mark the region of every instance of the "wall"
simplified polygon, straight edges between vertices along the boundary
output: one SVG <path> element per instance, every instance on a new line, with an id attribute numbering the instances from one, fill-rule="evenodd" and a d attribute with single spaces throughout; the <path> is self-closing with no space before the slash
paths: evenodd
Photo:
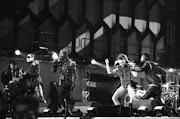
<path id="1" fill-rule="evenodd" d="M 23 51 L 30 52 L 34 50 L 37 51 L 39 46 L 46 46 L 49 50 L 58 51 L 65 47 L 71 52 L 76 52 L 79 56 L 88 57 L 93 54 L 98 58 L 102 59 L 106 57 L 112 57 L 114 60 L 119 53 L 126 53 L 131 61 L 138 60 L 142 52 L 148 52 L 151 54 L 152 58 L 157 60 L 164 65 L 168 65 L 164 60 L 169 59 L 169 57 L 165 58 L 163 57 L 165 53 L 165 48 L 167 48 L 169 41 L 173 41 L 173 38 L 171 34 L 173 27 L 168 29 L 167 35 L 171 37 L 166 38 L 166 14 L 169 6 L 173 5 L 174 3 L 170 1 L 166 3 L 164 0 L 94 0 L 32 0 L 26 6 L 16 12 L 16 14 L 8 16 L 0 21 L 0 48 L 5 49 L 12 49 L 17 48 Z M 17 4 L 13 4 L 14 7 Z"/>

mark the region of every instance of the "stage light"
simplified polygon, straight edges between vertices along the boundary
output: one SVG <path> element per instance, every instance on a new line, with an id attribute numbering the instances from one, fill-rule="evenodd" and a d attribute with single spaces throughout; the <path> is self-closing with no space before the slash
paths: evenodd
<path id="1" fill-rule="evenodd" d="M 148 109 L 146 106 L 140 106 L 138 109 L 138 111 L 144 111 Z"/>
<path id="2" fill-rule="evenodd" d="M 93 117 L 97 114 L 96 113 L 95 107 L 91 107 L 87 108 L 87 110 L 88 114 L 86 115 Z"/>
<path id="3" fill-rule="evenodd" d="M 164 106 L 156 106 L 154 109 L 155 116 L 154 114 L 154 116 L 158 117 L 165 116 L 165 112 L 164 108 L 165 110 Z"/>
<path id="4" fill-rule="evenodd" d="M 156 110 L 162 110 L 163 108 L 163 106 L 157 106 L 153 109 Z"/>
<path id="5" fill-rule="evenodd" d="M 44 50 L 48 50 L 48 48 L 46 47 L 40 46 L 39 49 Z"/>
<path id="6" fill-rule="evenodd" d="M 53 60 L 57 60 L 58 58 L 58 54 L 55 52 L 53 52 L 52 56 Z"/>
<path id="7" fill-rule="evenodd" d="M 43 116 L 46 117 L 50 117 L 54 114 L 53 113 L 51 109 L 44 109 L 43 112 Z"/>
<path id="8" fill-rule="evenodd" d="M 21 54 L 20 50 L 15 50 L 15 55 L 20 55 Z"/>
<path id="9" fill-rule="evenodd" d="M 148 112 L 148 107 L 146 106 L 140 106 L 138 109 L 139 116 L 143 117 L 149 115 L 147 114 Z"/>
<path id="10" fill-rule="evenodd" d="M 179 115 L 180 117 L 180 105 L 177 109 Z"/>
<path id="11" fill-rule="evenodd" d="M 91 61 L 91 64 L 95 64 L 96 62 L 93 58 Z"/>
<path id="12" fill-rule="evenodd" d="M 179 111 L 180 111 L 180 106 L 176 109 Z"/>
<path id="13" fill-rule="evenodd" d="M 46 113 L 50 111 L 50 109 L 45 109 L 44 108 L 43 113 Z"/>
<path id="14" fill-rule="evenodd" d="M 86 110 L 89 111 L 91 111 L 95 109 L 95 107 L 90 107 Z"/>
<path id="15" fill-rule="evenodd" d="M 173 72 L 174 70 L 175 69 L 171 68 L 170 67 L 169 72 Z"/>

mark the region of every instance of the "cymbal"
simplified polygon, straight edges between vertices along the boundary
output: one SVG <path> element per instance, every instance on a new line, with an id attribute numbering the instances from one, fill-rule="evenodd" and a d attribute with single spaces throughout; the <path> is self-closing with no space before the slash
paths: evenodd
<path id="1" fill-rule="evenodd" d="M 180 88 L 180 85 L 176 84 L 174 85 L 170 85 L 170 87 L 176 87 Z"/>
<path id="2" fill-rule="evenodd" d="M 170 81 L 166 82 L 170 84 L 175 84 L 175 82 Z"/>

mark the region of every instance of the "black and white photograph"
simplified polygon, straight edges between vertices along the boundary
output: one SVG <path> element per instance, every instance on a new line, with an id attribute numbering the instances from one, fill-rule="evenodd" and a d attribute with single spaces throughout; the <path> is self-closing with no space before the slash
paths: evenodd
<path id="1" fill-rule="evenodd" d="M 180 0 L 1 0 L 0 3 L 0 119 L 126 119 L 141 119 L 145 118 L 154 119 L 180 119 L 180 33 Z"/>

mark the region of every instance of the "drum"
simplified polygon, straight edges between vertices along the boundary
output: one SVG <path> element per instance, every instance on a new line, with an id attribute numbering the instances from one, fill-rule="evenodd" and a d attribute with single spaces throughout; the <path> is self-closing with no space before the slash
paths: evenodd
<path id="1" fill-rule="evenodd" d="M 165 104 L 167 102 L 174 102 L 176 95 L 175 87 L 173 87 L 170 83 L 166 83 L 168 84 L 162 85 L 162 90 L 161 101 Z"/>
<path id="2" fill-rule="evenodd" d="M 167 90 L 169 90 L 165 87 L 162 87 L 162 94 L 167 94 Z"/>
<path id="3" fill-rule="evenodd" d="M 162 93 L 163 95 L 167 94 L 170 86 L 170 83 L 167 83 L 161 86 L 162 88 Z"/>

